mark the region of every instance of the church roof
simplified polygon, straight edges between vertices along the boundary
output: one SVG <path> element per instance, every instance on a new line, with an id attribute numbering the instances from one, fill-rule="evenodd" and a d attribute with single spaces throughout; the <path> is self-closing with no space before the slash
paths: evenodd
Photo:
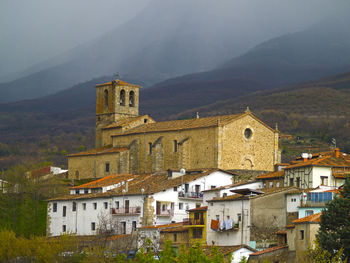
<path id="1" fill-rule="evenodd" d="M 180 120 L 168 121 L 152 123 L 147 124 L 131 129 L 126 132 L 122 134 L 114 135 L 112 136 L 121 136 L 125 135 L 143 133 L 158 132 L 167 131 L 182 130 L 200 128 L 215 127 L 222 126 L 234 120 L 249 114 L 248 112 L 243 114 L 227 115 L 219 116 L 215 116 L 199 118 Z"/>
<path id="2" fill-rule="evenodd" d="M 121 121 L 115 122 L 109 125 L 102 128 L 103 129 L 120 128 L 128 125 L 135 121 L 145 118 L 148 118 L 153 119 L 148 115 L 141 115 L 143 116 L 129 117 L 125 118 L 120 120 Z"/>
<path id="3" fill-rule="evenodd" d="M 128 83 L 124 81 L 118 79 L 114 81 L 116 82 L 116 84 L 120 86 L 131 86 L 141 88 L 141 86 L 133 84 Z M 112 85 L 113 81 L 111 81 L 109 82 L 96 85 L 96 87 L 104 86 L 108 85 Z"/>
<path id="4" fill-rule="evenodd" d="M 113 153 L 122 152 L 129 149 L 124 147 L 120 147 L 104 146 L 106 147 L 95 148 L 90 150 L 84 151 L 78 153 L 68 154 L 67 157 L 85 156 L 94 155 L 106 154 Z"/>

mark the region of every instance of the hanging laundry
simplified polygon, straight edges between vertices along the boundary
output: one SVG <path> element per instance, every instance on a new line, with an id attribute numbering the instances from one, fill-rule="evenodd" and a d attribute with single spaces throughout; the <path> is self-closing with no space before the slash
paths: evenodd
<path id="1" fill-rule="evenodd" d="M 215 231 L 219 231 L 219 221 L 217 220 L 211 220 L 211 229 Z"/>
<path id="2" fill-rule="evenodd" d="M 232 229 L 233 225 L 232 219 L 227 219 L 225 222 L 226 230 Z"/>

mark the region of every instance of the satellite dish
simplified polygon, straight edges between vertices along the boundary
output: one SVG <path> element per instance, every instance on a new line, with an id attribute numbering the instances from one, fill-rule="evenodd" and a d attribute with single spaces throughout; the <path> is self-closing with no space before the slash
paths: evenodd
<path id="1" fill-rule="evenodd" d="M 307 153 L 302 153 L 301 156 L 303 159 L 307 159 L 309 156 L 309 154 Z"/>
<path id="2" fill-rule="evenodd" d="M 181 168 L 180 171 L 180 173 L 185 174 L 186 174 L 186 170 L 183 168 Z"/>

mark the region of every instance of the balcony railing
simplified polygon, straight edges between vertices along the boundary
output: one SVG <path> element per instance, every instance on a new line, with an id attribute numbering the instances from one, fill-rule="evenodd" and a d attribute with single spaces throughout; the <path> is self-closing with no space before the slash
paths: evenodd
<path id="1" fill-rule="evenodd" d="M 195 198 L 193 199 L 203 198 L 203 193 L 201 192 L 187 192 L 187 193 L 182 191 L 180 192 L 178 192 L 178 197 L 181 198 Z"/>
<path id="2" fill-rule="evenodd" d="M 131 207 L 115 208 L 111 208 L 111 214 L 117 214 L 115 215 L 121 214 L 125 215 L 126 214 L 140 214 L 141 212 L 141 207 L 139 206 L 135 207 Z"/>
<path id="3" fill-rule="evenodd" d="M 159 216 L 173 216 L 174 214 L 174 210 L 172 209 L 167 209 L 165 210 L 160 210 L 156 212 L 156 215 Z"/>
<path id="4" fill-rule="evenodd" d="M 204 225 L 204 219 L 196 219 L 192 218 L 188 218 L 182 222 L 184 223 L 182 224 L 187 225 Z"/>
<path id="5" fill-rule="evenodd" d="M 325 207 L 326 203 L 330 201 L 325 201 L 317 202 L 308 200 L 310 201 L 304 201 L 306 200 L 302 201 L 301 202 L 301 207 Z"/>

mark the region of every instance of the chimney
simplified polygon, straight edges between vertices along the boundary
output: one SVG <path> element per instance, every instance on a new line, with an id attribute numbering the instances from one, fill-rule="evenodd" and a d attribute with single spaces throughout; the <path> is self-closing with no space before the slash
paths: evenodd
<path id="1" fill-rule="evenodd" d="M 339 148 L 335 148 L 334 151 L 335 157 L 337 157 L 338 158 L 340 154 L 340 152 Z"/>

